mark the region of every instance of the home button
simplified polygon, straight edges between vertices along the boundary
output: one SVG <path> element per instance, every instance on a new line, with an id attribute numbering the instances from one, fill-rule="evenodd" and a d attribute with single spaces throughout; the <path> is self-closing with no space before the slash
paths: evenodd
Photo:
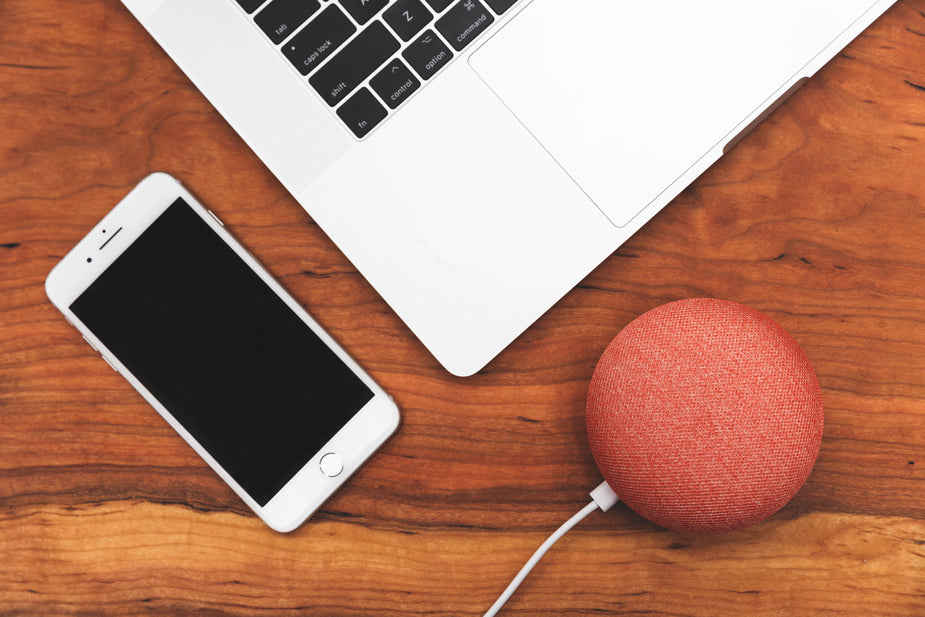
<path id="1" fill-rule="evenodd" d="M 324 455 L 320 460 L 319 465 L 320 470 L 324 475 L 332 478 L 340 475 L 344 469 L 344 464 L 342 458 L 337 454 L 332 452 Z"/>

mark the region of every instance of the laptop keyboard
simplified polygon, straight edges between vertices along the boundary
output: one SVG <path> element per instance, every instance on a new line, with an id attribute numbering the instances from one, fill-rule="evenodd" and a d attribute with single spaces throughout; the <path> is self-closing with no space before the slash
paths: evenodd
<path id="1" fill-rule="evenodd" d="M 309 84 L 358 138 L 363 138 L 441 70 L 457 54 L 474 41 L 519 0 L 269 0 L 235 0 L 298 71 L 308 79 Z"/>

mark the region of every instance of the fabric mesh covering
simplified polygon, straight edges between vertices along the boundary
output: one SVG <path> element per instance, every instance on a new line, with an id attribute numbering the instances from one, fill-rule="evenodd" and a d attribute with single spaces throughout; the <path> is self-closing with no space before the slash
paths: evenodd
<path id="1" fill-rule="evenodd" d="M 740 529 L 764 520 L 785 505 L 806 481 L 818 454 L 823 432 L 823 409 L 821 391 L 810 363 L 795 341 L 776 323 L 755 310 L 733 302 L 713 299 L 688 299 L 667 304 L 643 314 L 620 332 L 606 349 L 592 377 L 587 404 L 587 431 L 593 455 L 606 480 L 628 506 L 655 524 L 686 533 L 717 533 Z"/>

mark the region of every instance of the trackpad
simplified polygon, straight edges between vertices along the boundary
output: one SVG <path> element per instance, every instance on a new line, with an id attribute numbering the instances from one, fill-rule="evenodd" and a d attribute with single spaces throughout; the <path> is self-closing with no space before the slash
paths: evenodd
<path id="1" fill-rule="evenodd" d="M 808 14 L 832 9 L 823 5 L 818 11 L 803 0 L 780 0 L 773 11 L 738 0 L 639 2 L 535 0 L 472 56 L 469 64 L 615 225 L 622 227 L 709 152 L 732 137 L 734 129 L 788 81 L 829 39 L 804 25 Z M 837 16 L 829 19 L 833 39 L 843 26 Z M 869 0 L 839 0 L 856 3 Z"/>

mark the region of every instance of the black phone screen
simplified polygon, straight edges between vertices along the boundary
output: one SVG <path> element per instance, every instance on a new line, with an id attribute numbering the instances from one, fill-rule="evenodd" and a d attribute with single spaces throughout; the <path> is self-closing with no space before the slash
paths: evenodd
<path id="1" fill-rule="evenodd" d="M 264 506 L 374 395 L 368 386 L 334 353 L 182 199 L 177 199 L 69 307 L 260 506 Z"/>

